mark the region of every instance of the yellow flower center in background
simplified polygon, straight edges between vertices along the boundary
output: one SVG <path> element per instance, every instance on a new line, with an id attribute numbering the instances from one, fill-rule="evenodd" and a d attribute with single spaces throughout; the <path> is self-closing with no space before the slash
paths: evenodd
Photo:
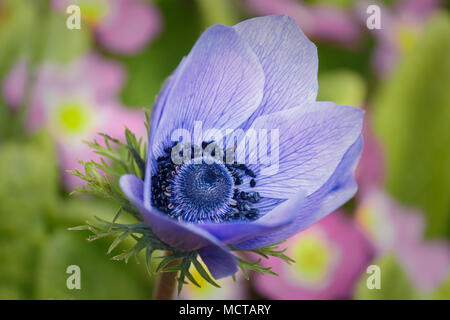
<path id="1" fill-rule="evenodd" d="M 420 33 L 420 29 L 416 26 L 409 24 L 401 23 L 397 26 L 396 35 L 396 42 L 399 49 L 403 54 L 413 49 L 419 39 Z"/>
<path id="2" fill-rule="evenodd" d="M 200 288 L 191 283 L 183 288 L 183 293 L 184 291 L 183 297 L 196 300 L 199 299 L 209 299 L 214 298 L 213 295 L 217 290 L 222 290 L 216 288 L 207 282 L 198 272 L 194 266 L 190 266 L 190 271 L 192 275 L 195 280 L 200 286 Z M 209 273 L 209 272 L 203 262 L 201 262 L 205 269 Z"/>
<path id="3" fill-rule="evenodd" d="M 310 230 L 302 234 L 294 244 L 290 246 L 289 255 L 296 261 L 295 264 L 289 267 L 290 273 L 297 282 L 308 287 L 308 285 L 317 286 L 324 283 L 330 273 L 332 267 L 334 254 L 333 250 L 327 242 L 324 235 L 319 232 Z"/>
<path id="4" fill-rule="evenodd" d="M 379 198 L 375 198 L 362 205 L 356 210 L 355 219 L 356 222 L 373 243 L 380 247 L 389 247 L 393 242 L 397 233 L 389 213 L 389 207 L 385 200 Z"/>
<path id="5" fill-rule="evenodd" d="M 57 112 L 56 121 L 57 122 L 56 127 L 60 130 L 67 134 L 71 135 L 81 133 L 87 130 L 89 126 L 90 120 L 90 115 L 89 111 L 82 103 L 73 101 L 66 101 L 60 105 Z"/>
<path id="6" fill-rule="evenodd" d="M 110 6 L 107 0 L 80 0 L 77 4 L 80 8 L 81 13 L 81 17 L 91 25 L 94 26 L 98 25 L 100 21 L 109 14 L 110 10 Z"/>
<path id="7" fill-rule="evenodd" d="M 371 207 L 367 206 L 360 206 L 360 208 L 358 208 L 356 212 L 355 219 L 358 224 L 366 233 L 372 240 L 376 240 L 376 232 L 377 222 L 376 218 L 371 209 Z"/>

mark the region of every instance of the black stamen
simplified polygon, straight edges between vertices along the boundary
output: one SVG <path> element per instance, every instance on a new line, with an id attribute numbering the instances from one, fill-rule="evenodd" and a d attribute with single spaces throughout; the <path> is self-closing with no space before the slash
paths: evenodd
<path id="1" fill-rule="evenodd" d="M 253 178 L 257 177 L 256 176 L 254 172 L 250 169 L 246 169 L 245 172 L 247 175 Z"/>
<path id="2" fill-rule="evenodd" d="M 238 168 L 241 170 L 246 171 L 247 170 L 247 166 L 244 164 L 239 164 Z"/>
<path id="3" fill-rule="evenodd" d="M 260 196 L 258 192 L 254 192 L 256 193 L 253 193 L 249 200 L 251 201 L 249 202 L 255 203 L 259 202 L 260 198 Z"/>

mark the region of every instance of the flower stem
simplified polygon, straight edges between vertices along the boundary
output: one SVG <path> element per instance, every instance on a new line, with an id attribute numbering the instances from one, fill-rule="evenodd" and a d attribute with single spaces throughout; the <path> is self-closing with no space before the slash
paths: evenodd
<path id="1" fill-rule="evenodd" d="M 154 300 L 171 300 L 174 298 L 177 281 L 178 271 L 174 272 L 162 272 L 157 282 L 156 288 L 154 296 Z M 165 268 L 168 268 L 175 265 L 179 264 L 178 259 L 169 263 Z"/>

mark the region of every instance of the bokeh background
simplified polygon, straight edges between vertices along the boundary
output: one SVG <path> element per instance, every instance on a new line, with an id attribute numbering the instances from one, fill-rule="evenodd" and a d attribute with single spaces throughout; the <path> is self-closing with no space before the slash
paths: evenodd
<path id="1" fill-rule="evenodd" d="M 368 3 L 350 0 L 321 1 L 271 0 L 0 0 L 0 299 L 151 299 L 155 279 L 148 274 L 145 263 L 111 261 L 106 252 L 111 239 L 86 242 L 87 233 L 66 230 L 96 216 L 111 219 L 117 210 L 115 204 L 99 199 L 68 195 L 81 182 L 65 171 L 79 167 L 77 159 L 89 160 L 95 156 L 80 140 L 94 139 L 97 132 L 105 132 L 122 139 L 124 125 L 145 138 L 144 110 L 151 109 L 160 87 L 205 28 L 216 23 L 231 25 L 251 17 L 272 14 L 287 14 L 293 17 L 319 49 L 319 98 L 366 109 L 364 129 L 365 148 L 357 172 L 359 190 L 355 197 L 341 209 L 286 242 L 287 253 L 297 261 L 290 266 L 273 259 L 267 262 L 281 277 L 252 275 L 250 282 L 238 275 L 236 283 L 229 279 L 221 280 L 222 290 L 205 284 L 201 289 L 185 286 L 182 297 L 189 299 L 450 299 L 450 22 L 448 1 L 422 0 L 369 2 L 381 8 L 381 30 L 369 30 L 366 26 Z M 76 3 L 81 9 L 81 30 L 68 30 L 66 7 Z M 77 264 L 81 269 L 81 290 L 68 290 L 66 267 Z M 366 284 L 368 265 L 378 265 L 381 271 L 381 289 L 369 290 Z M 128 241 L 118 251 L 132 244 Z"/>

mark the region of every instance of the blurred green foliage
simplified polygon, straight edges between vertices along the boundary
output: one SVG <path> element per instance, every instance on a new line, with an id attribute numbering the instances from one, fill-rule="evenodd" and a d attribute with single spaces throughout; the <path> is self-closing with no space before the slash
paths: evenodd
<path id="1" fill-rule="evenodd" d="M 114 57 L 122 62 L 127 70 L 128 80 L 122 92 L 122 99 L 125 104 L 137 107 L 148 107 L 153 105 L 156 96 L 165 80 L 172 72 L 181 60 L 183 56 L 187 55 L 189 51 L 202 31 L 202 21 L 198 19 L 199 13 L 197 7 L 191 5 L 188 1 L 166 0 L 157 2 L 159 8 L 163 16 L 164 25 L 163 33 L 142 52 L 134 56 L 126 57 Z"/>
<path id="2" fill-rule="evenodd" d="M 213 0 L 215 5 L 211 5 L 211 0 L 197 0 L 197 4 L 201 12 L 205 27 L 209 27 L 211 25 L 216 24 L 233 25 L 239 22 L 237 18 L 237 14 L 234 2 L 229 0 Z"/>
<path id="3" fill-rule="evenodd" d="M 427 234 L 431 236 L 450 236 L 450 89 L 450 21 L 447 14 L 440 13 L 431 20 L 417 46 L 401 62 L 395 74 L 383 84 L 374 100 L 374 119 L 377 133 L 381 139 L 385 151 L 387 167 L 387 188 L 395 197 L 405 203 L 422 209 L 427 214 L 428 225 Z"/>
<path id="4" fill-rule="evenodd" d="M 317 98 L 318 101 L 332 101 L 338 104 L 362 107 L 365 101 L 367 90 L 365 81 L 358 73 L 343 69 L 339 70 L 320 73 L 318 78 L 319 84 L 319 92 Z"/>
<path id="5" fill-rule="evenodd" d="M 434 300 L 449 300 L 450 298 L 450 276 L 448 276 L 446 280 L 440 287 L 432 294 L 430 298 Z"/>
<path id="6" fill-rule="evenodd" d="M 117 208 L 109 202 L 79 198 L 70 199 L 59 192 L 59 178 L 57 160 L 52 140 L 43 132 L 25 140 L 9 141 L 0 146 L 0 169 L 2 180 L 0 184 L 0 266 L 0 299 L 138 299 L 150 298 L 153 284 L 144 264 L 138 265 L 133 261 L 126 265 L 122 262 L 110 262 L 106 254 L 110 239 L 91 244 L 84 240 L 86 234 L 70 232 L 66 228 L 84 223 L 86 219 L 96 216 L 110 219 Z M 69 290 L 66 285 L 66 280 L 69 275 L 64 272 L 69 265 L 79 265 L 82 273 L 82 290 Z M 131 244 L 127 243 L 115 250 L 119 252 Z"/>
<path id="7" fill-rule="evenodd" d="M 56 159 L 51 141 L 47 135 L 41 135 L 30 140 L 18 143 L 4 143 L 0 149 L 0 171 L 2 175 L 2 182 L 0 186 L 0 259 L 0 288 L 0 294 L 9 294 L 22 298 L 31 298 L 33 293 L 33 285 L 35 277 L 35 262 L 41 246 L 46 238 L 46 224 L 45 215 L 48 210 L 53 210 L 56 202 L 56 193 L 58 181 Z M 7 295 L 0 298 L 8 298 Z"/>
<path id="8" fill-rule="evenodd" d="M 36 291 L 35 298 L 41 299 L 151 299 L 151 282 L 144 263 L 138 265 L 133 262 L 126 264 L 121 261 L 110 261 L 105 255 L 111 240 L 88 243 L 85 239 L 85 235 L 78 232 L 69 232 L 65 230 L 58 230 L 49 237 L 42 249 L 36 269 Z M 66 280 L 69 276 L 66 272 L 66 268 L 71 265 L 79 265 L 81 272 L 81 290 L 68 290 L 66 286 Z"/>
<path id="9" fill-rule="evenodd" d="M 18 1 L 6 0 L 1 3 L 2 7 L 0 9 L 2 18 L 0 20 L 0 80 L 6 75 L 19 57 L 24 57 L 30 50 L 33 45 L 32 36 L 38 20 L 36 10 L 30 10 L 24 1 Z M 0 139 L 6 135 L 11 134 L 13 121 L 11 115 L 3 99 L 3 93 L 0 96 Z"/>
<path id="10" fill-rule="evenodd" d="M 92 45 L 92 34 L 88 28 L 82 28 L 76 32 L 73 31 L 66 28 L 59 27 L 66 24 L 66 17 L 56 13 L 48 13 L 48 17 L 45 19 L 45 23 L 43 26 L 46 37 L 42 37 L 45 44 L 45 48 L 43 51 L 43 55 L 46 59 L 62 63 L 67 63 L 89 51 Z"/>
<path id="11" fill-rule="evenodd" d="M 26 2 L 22 1 L 5 0 L 2 4 L 2 14 L 3 18 L 0 21 L 0 77 L 5 74 L 18 57 L 29 50 L 32 43 L 33 31 L 38 23 L 38 16 L 36 10 L 30 10 L 29 6 Z"/>
<path id="12" fill-rule="evenodd" d="M 395 300 L 400 299 L 404 300 L 413 299 L 418 299 L 420 296 L 414 288 L 410 280 L 397 262 L 395 255 L 388 254 L 373 262 L 373 264 L 379 266 L 380 270 L 380 289 L 369 289 L 367 285 L 367 280 L 370 276 L 370 274 L 363 274 L 357 286 L 355 293 L 355 298 L 363 300 Z"/>

